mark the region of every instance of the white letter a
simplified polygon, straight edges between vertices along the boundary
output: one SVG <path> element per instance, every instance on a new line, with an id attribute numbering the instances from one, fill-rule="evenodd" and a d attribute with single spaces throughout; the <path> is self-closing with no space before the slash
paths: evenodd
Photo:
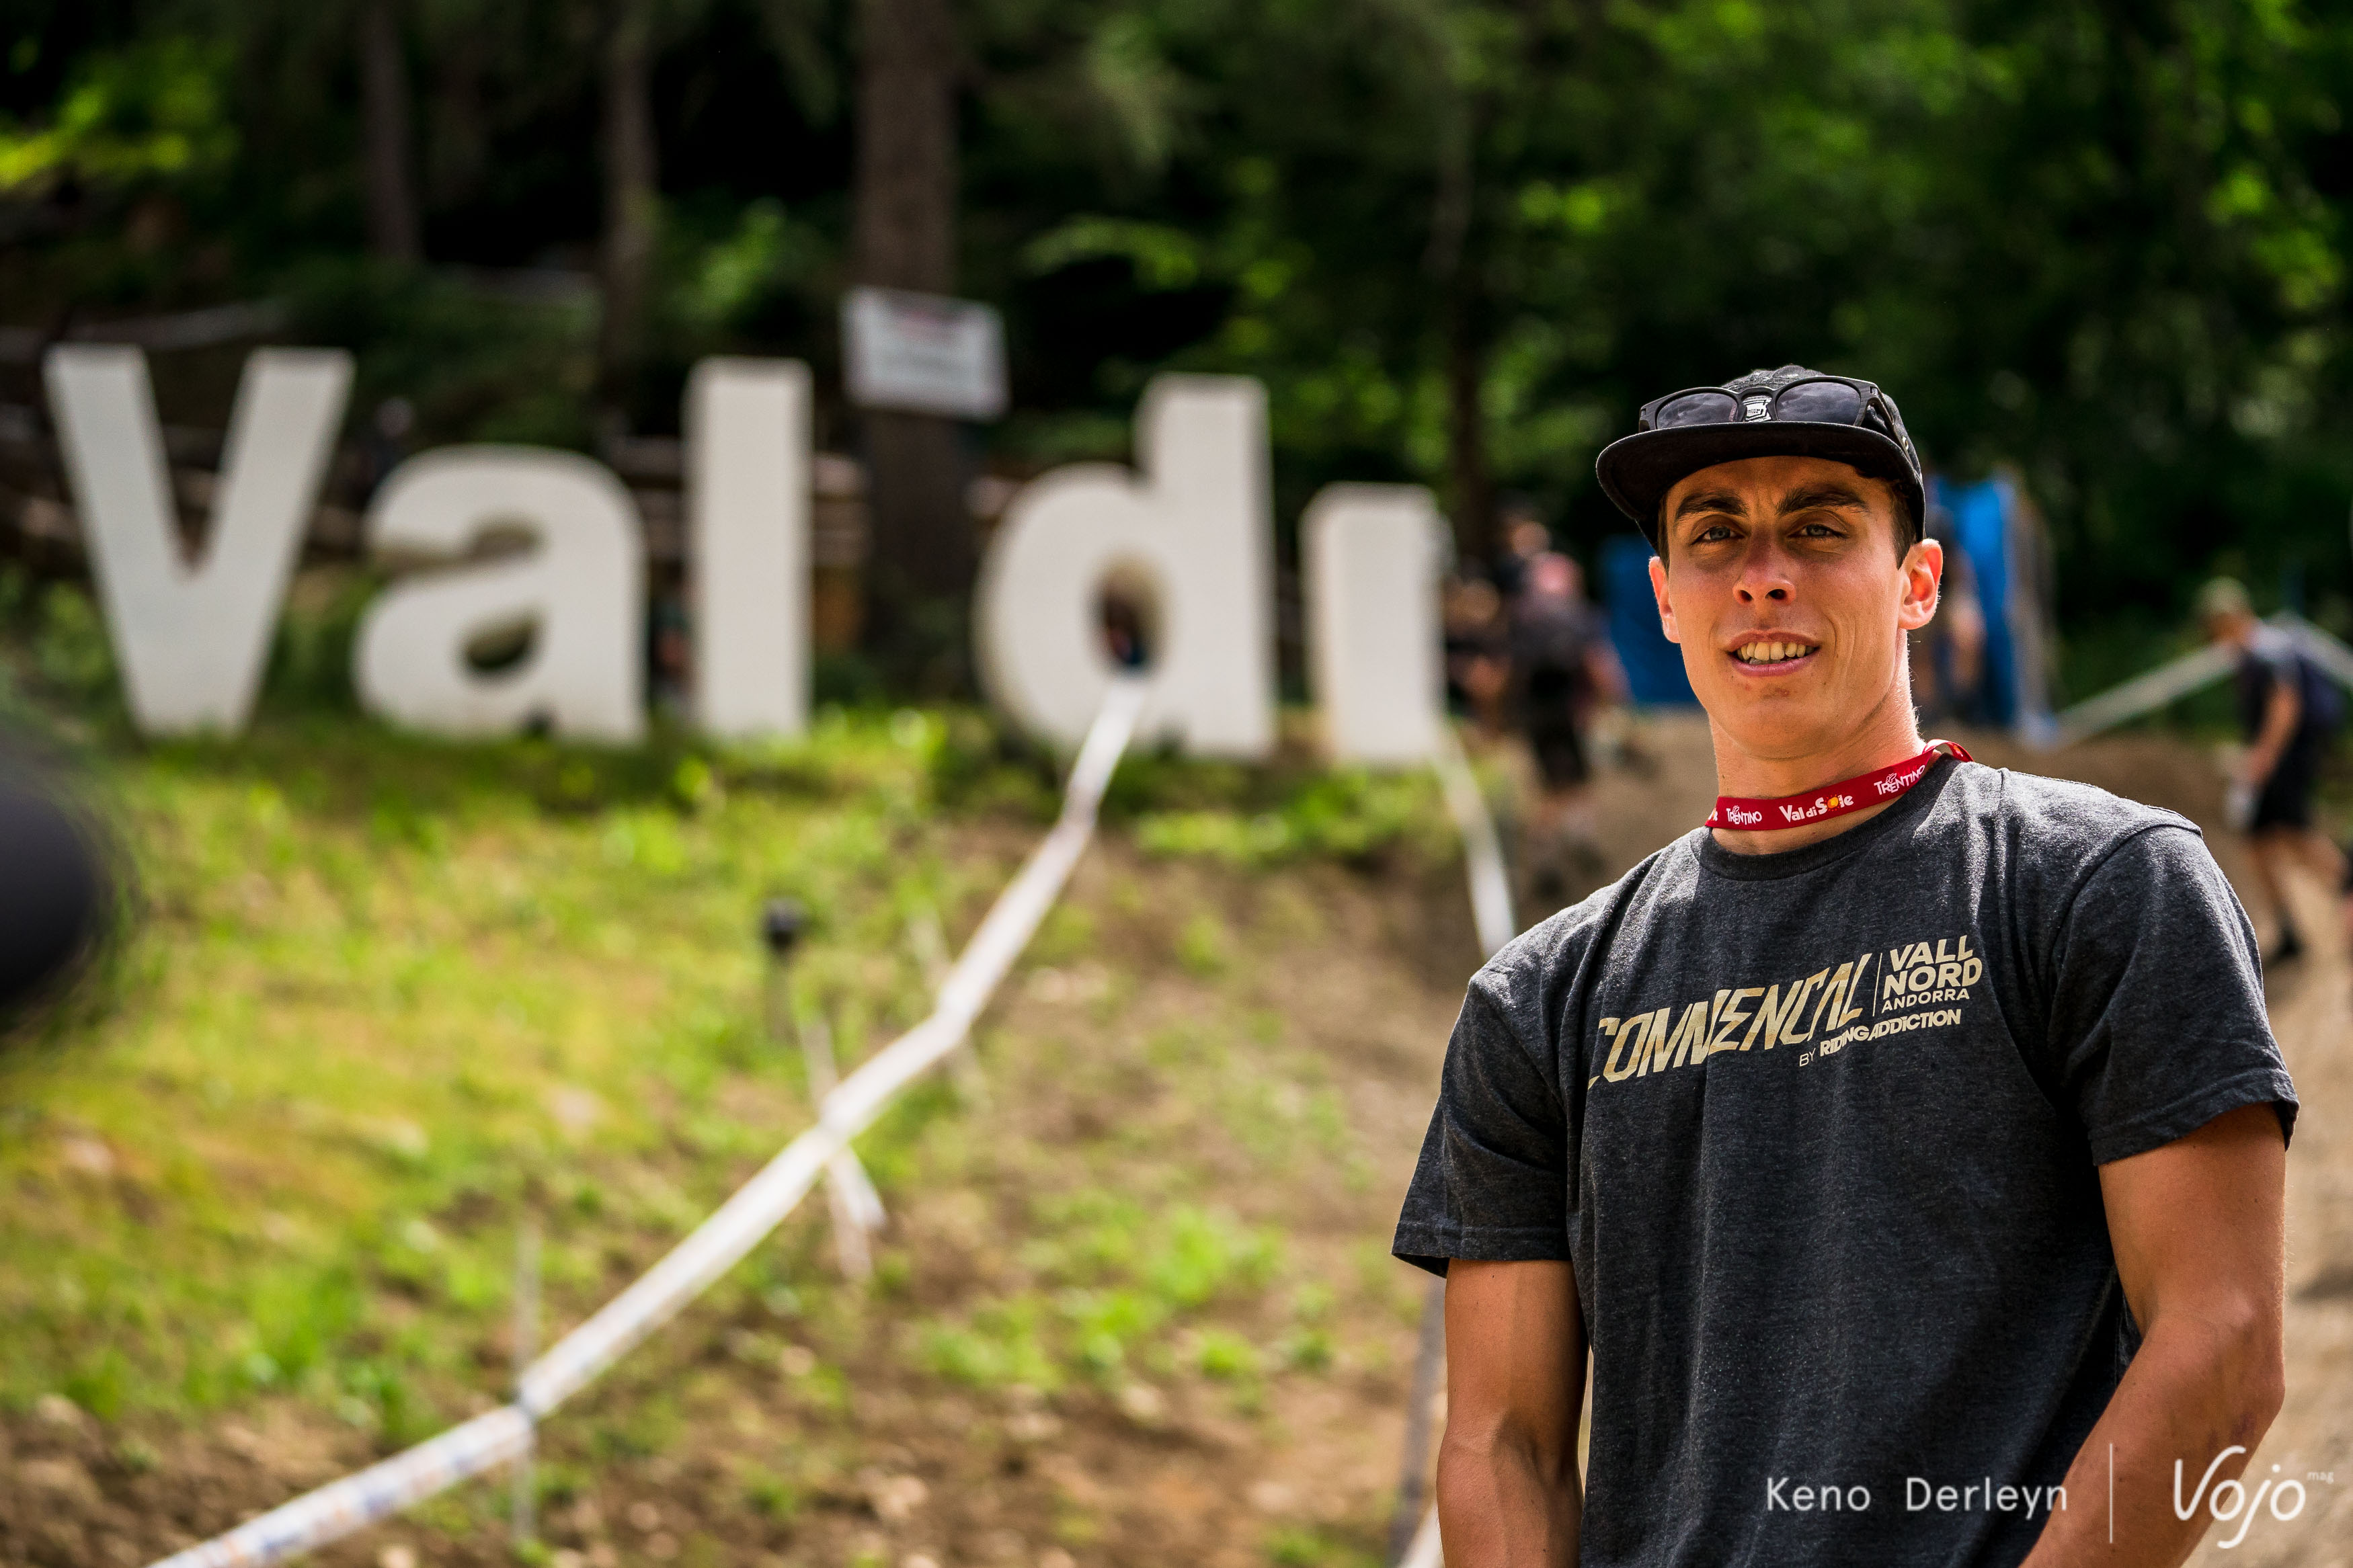
<path id="1" fill-rule="evenodd" d="M 350 385 L 351 358 L 339 351 L 261 350 L 249 357 L 233 408 L 216 503 L 200 563 L 191 563 L 181 548 L 143 355 L 135 347 L 73 346 L 52 349 L 44 368 L 74 497 L 133 720 L 143 732 L 239 731 L 249 716 L 299 540 L 313 503 Z"/>

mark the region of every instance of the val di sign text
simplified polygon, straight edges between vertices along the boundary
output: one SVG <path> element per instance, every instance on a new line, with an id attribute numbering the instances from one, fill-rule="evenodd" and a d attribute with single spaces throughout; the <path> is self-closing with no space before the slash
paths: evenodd
<path id="1" fill-rule="evenodd" d="M 1097 627 L 1103 585 L 1119 576 L 1149 584 L 1158 624 L 1142 737 L 1242 760 L 1267 755 L 1275 741 L 1273 549 L 1264 394 L 1251 379 L 1163 375 L 1148 386 L 1136 417 L 1134 467 L 1079 463 L 1043 474 L 1014 498 L 983 565 L 973 616 L 978 665 L 992 700 L 1041 740 L 1076 744 L 1115 674 Z M 366 710 L 407 728 L 450 736 L 492 736 L 539 721 L 565 736 L 627 743 L 644 734 L 645 547 L 635 501 L 610 469 L 576 453 L 514 446 L 463 446 L 413 456 L 378 487 L 364 524 L 369 552 L 401 573 L 365 611 L 353 656 L 356 693 Z M 340 351 L 263 349 L 248 359 L 234 405 L 207 538 L 194 559 L 181 546 L 144 356 L 135 348 L 67 344 L 50 352 L 45 376 L 101 606 L 134 722 L 147 734 L 237 733 L 247 724 L 307 520 L 313 511 L 349 392 L 353 363 Z M 798 361 L 712 357 L 693 368 L 683 410 L 696 724 L 719 739 L 798 735 L 807 726 L 809 681 L 810 376 Z M 1310 679 L 1328 748 L 1337 759 L 1404 765 L 1436 754 L 1443 724 L 1437 592 L 1444 534 L 1431 495 L 1420 487 L 1332 484 L 1311 500 L 1302 525 Z M 477 671 L 464 650 L 485 635 L 532 628 L 532 649 L 516 668 Z M 466 559 L 491 533 L 524 536 L 529 549 L 487 561 Z"/>

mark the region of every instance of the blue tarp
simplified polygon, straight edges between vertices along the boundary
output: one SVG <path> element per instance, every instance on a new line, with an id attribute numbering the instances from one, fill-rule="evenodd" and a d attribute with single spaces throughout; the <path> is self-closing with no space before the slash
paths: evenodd
<path id="1" fill-rule="evenodd" d="M 2010 526 L 2017 498 L 2009 479 L 1998 476 L 1971 485 L 1955 485 L 1939 477 L 1932 480 L 1934 496 L 1952 515 L 1955 545 L 1968 560 L 1982 611 L 1986 635 L 1982 683 L 1971 719 L 2005 729 L 2016 724 L 2019 706 L 2018 654 L 2010 614 L 2011 583 Z"/>
<path id="2" fill-rule="evenodd" d="M 1662 635 L 1648 569 L 1652 552 L 1648 542 L 1636 533 L 1609 537 L 1602 543 L 1599 577 L 1611 642 L 1627 678 L 1630 700 L 1640 705 L 1695 704 L 1696 700 L 1684 670 L 1680 649 Z"/>

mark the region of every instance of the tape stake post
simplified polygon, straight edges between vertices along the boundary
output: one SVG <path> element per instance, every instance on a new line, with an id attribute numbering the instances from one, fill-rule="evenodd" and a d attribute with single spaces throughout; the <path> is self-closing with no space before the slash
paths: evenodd
<path id="1" fill-rule="evenodd" d="M 832 1160 L 911 1082 L 960 1045 L 1060 893 L 1092 837 L 1104 792 L 1133 734 L 1148 687 L 1142 678 L 1116 678 L 1072 768 L 1059 820 L 996 902 L 948 974 L 933 1014 L 851 1073 L 824 1103 L 818 1123 L 792 1142 L 653 1268 L 541 1356 L 520 1376 L 518 1399 L 371 1467 L 304 1494 L 216 1538 L 164 1558 L 153 1568 L 253 1568 L 290 1560 L 524 1455 L 536 1424 L 666 1321 L 751 1251 L 808 1194 Z"/>
<path id="2" fill-rule="evenodd" d="M 519 1231 L 514 1291 L 512 1328 L 518 1394 L 522 1373 L 536 1353 L 541 1288 L 541 1239 L 536 1224 L 528 1220 Z M 522 1548 L 536 1538 L 535 1432 L 532 1433 L 513 1466 L 511 1501 L 511 1532 L 515 1545 Z"/>
<path id="3" fill-rule="evenodd" d="M 1391 1561 L 1398 1568 L 1444 1568 L 1436 1507 L 1421 1508 L 1435 1402 L 1444 1374 L 1443 1280 L 1433 1280 L 1424 1297 L 1396 1515 L 1392 1521 Z M 1482 954 L 1490 959 L 1518 933 L 1507 872 L 1495 824 L 1483 794 L 1451 724 L 1442 728 L 1440 748 L 1433 762 L 1448 807 L 1463 842 L 1474 923 Z"/>

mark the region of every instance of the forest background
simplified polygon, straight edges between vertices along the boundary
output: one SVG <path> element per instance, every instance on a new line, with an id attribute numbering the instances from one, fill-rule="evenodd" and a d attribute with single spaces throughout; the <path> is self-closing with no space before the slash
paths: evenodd
<path id="1" fill-rule="evenodd" d="M 395 396 L 414 409 L 408 447 L 488 438 L 607 449 L 617 437 L 675 433 L 685 370 L 711 352 L 791 354 L 818 368 L 820 444 L 869 456 L 880 486 L 1128 454 L 1134 399 L 1164 369 L 1252 374 L 1268 385 L 1282 549 L 1305 496 L 1333 479 L 1421 480 L 1439 489 L 1466 557 L 1487 554 L 1500 503 L 1523 497 L 1580 553 L 1625 526 L 1593 484 L 1591 458 L 1647 396 L 1788 360 L 1877 379 L 1896 394 L 1931 463 L 1964 479 L 2013 464 L 2052 530 L 2071 694 L 2082 696 L 2155 656 L 2200 575 L 2225 569 L 2341 632 L 2353 631 L 2353 347 L 2345 330 L 2353 14 L 2283 0 L 6 0 L 0 46 L 0 319 L 47 342 L 86 321 L 258 299 L 285 302 L 283 337 L 356 351 L 355 429 Z M 839 296 L 860 280 L 975 297 L 1006 312 L 1013 409 L 985 429 L 856 415 L 840 400 Z M 929 560 L 902 520 L 952 491 L 875 496 L 878 563 Z M 1 369 L 21 406 L 40 405 L 31 353 Z"/>

